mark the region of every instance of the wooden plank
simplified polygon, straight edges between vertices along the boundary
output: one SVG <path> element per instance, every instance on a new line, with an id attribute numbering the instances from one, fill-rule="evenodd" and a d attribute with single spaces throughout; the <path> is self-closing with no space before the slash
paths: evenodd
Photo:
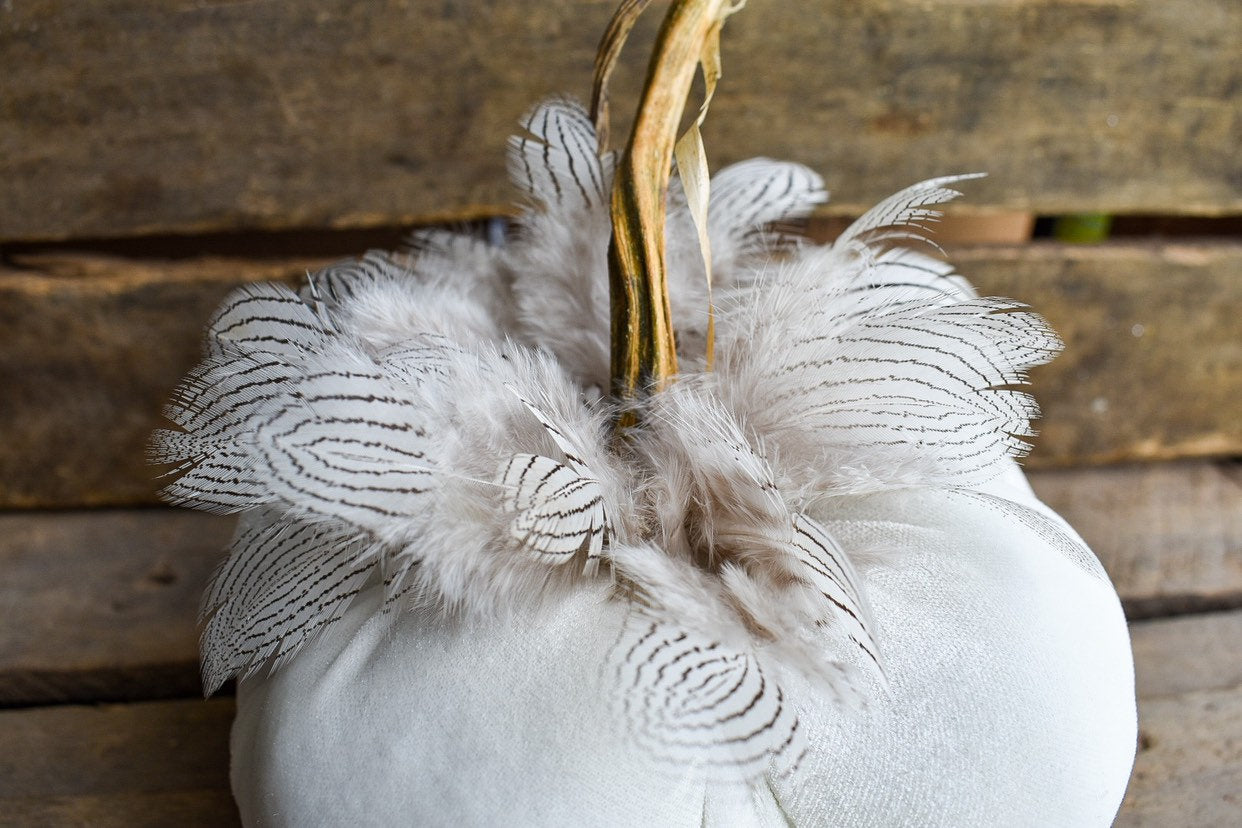
<path id="1" fill-rule="evenodd" d="M 241 825 L 230 790 L 226 787 L 217 790 L 162 793 L 119 793 L 93 796 L 29 797 L 21 796 L 0 800 L 0 806 L 6 810 L 0 817 L 0 824 L 8 826 L 78 826 L 82 828 L 167 828 L 172 825 L 187 828 L 227 828 Z M 74 772 L 74 767 L 69 765 L 61 772 Z M 185 749 L 194 750 L 197 745 L 189 744 Z"/>
<path id="2" fill-rule="evenodd" d="M 1242 611 L 1131 624 L 1139 702 L 1140 734 L 1135 770 L 1116 826 L 1134 826 L 1204 828 L 1242 824 L 1242 650 L 1237 645 L 1242 628 Z"/>
<path id="3" fill-rule="evenodd" d="M 362 226 L 495 211 L 513 198 L 503 183 L 503 141 L 524 109 L 551 92 L 587 96 L 593 52 L 614 2 L 563 0 L 350 3 L 168 3 L 152 0 L 99 4 L 28 0 L 0 10 L 0 72 L 6 79 L 0 121 L 0 238 L 13 240 L 249 227 Z M 1236 151 L 1242 91 L 1242 8 L 1233 0 L 1058 0 L 1000 3 L 983 0 L 791 0 L 753 4 L 724 30 L 725 79 L 707 124 L 707 146 L 715 164 L 761 154 L 806 162 L 826 173 L 839 197 L 828 210 L 848 214 L 913 181 L 948 172 L 989 170 L 993 177 L 971 188 L 975 205 L 1057 212 L 1090 211 L 1217 214 L 1242 209 L 1242 174 Z M 643 20 L 618 70 L 617 112 L 629 109 L 659 11 Z"/>
<path id="4" fill-rule="evenodd" d="M 0 615 L 6 620 L 0 627 L 0 705 L 197 695 L 200 691 L 197 666 L 197 609 L 209 576 L 221 560 L 231 531 L 231 519 L 182 511 L 157 509 L 132 511 L 0 514 Z"/>
<path id="5" fill-rule="evenodd" d="M 1216 828 L 1242 824 L 1242 688 L 1211 690 L 1140 701 L 1140 747 L 1127 796 L 1115 825 L 1124 828 L 1143 827 Z"/>
<path id="6" fill-rule="evenodd" d="M 1209 690 L 1226 690 L 1242 686 L 1242 610 L 1229 612 L 1196 614 L 1181 617 L 1134 622 L 1130 626 L 1136 667 L 1136 681 L 1138 697 L 1146 699 Z"/>
<path id="7" fill-rule="evenodd" d="M 1030 475 L 1033 488 L 1045 502 L 1065 517 L 1087 540 L 1113 578 L 1132 618 L 1175 612 L 1242 605 L 1242 466 L 1228 462 L 1187 462 L 1090 469 L 1036 471 Z"/>
<path id="8" fill-rule="evenodd" d="M 231 699 L 144 703 L 135 705 L 76 706 L 0 711 L 0 823 L 10 825 L 155 826 L 235 826 L 240 824 L 228 784 L 228 734 L 234 706 Z"/>
<path id="9" fill-rule="evenodd" d="M 145 463 L 145 443 L 171 390 L 200 356 L 203 326 L 225 293 L 244 282 L 298 278 L 312 263 L 290 260 L 239 263 L 225 260 L 202 260 L 168 265 L 71 256 L 44 262 L 30 271 L 0 270 L 0 389 L 0 432 L 6 436 L 0 451 L 0 507 L 32 507 L 152 503 L 157 486 L 152 468 Z"/>
<path id="10" fill-rule="evenodd" d="M 202 327 L 223 294 L 240 283 L 269 279 L 296 279 L 320 262 L 308 260 L 245 261 L 210 259 L 161 262 L 51 255 L 22 259 L 23 270 L 0 270 L 0 389 L 0 434 L 0 506 L 25 507 L 154 503 L 155 482 L 143 459 L 145 442 L 171 389 L 198 358 Z M 1065 354 L 1037 374 L 1035 389 L 1046 414 L 1031 466 L 1043 466 L 1242 453 L 1242 419 L 1236 418 L 1236 389 L 1242 387 L 1242 244 L 1072 246 L 1048 244 L 957 249 L 953 257 L 984 292 L 1015 296 L 1045 313 L 1069 343 Z"/>

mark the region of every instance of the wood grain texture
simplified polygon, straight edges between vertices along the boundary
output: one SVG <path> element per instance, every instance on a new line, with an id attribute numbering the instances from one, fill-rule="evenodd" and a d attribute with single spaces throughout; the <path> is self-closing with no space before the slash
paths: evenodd
<path id="1" fill-rule="evenodd" d="M 143 458 L 147 436 L 160 422 L 159 410 L 180 378 L 198 360 L 202 327 L 221 298 L 239 283 L 271 279 L 294 281 L 323 262 L 304 260 L 244 261 L 210 259 L 167 262 L 48 255 L 23 259 L 24 270 L 0 269 L 0 360 L 0 428 L 0 506 L 21 508 L 154 503 L 156 484 Z M 1068 342 L 1066 353 L 1036 374 L 1034 389 L 1046 412 L 1031 467 L 1242 453 L 1242 419 L 1236 416 L 1237 391 L 1242 384 L 1242 244 L 1077 246 L 1049 245 L 963 248 L 951 251 L 954 262 L 986 292 L 1017 297 L 1046 315 Z"/>
<path id="2" fill-rule="evenodd" d="M 232 699 L 207 701 L 198 700 L 87 707 L 70 706 L 0 712 L 0 823 L 5 825 L 158 826 L 235 826 L 240 824 L 228 785 L 228 734 L 233 711 Z"/>
<path id="3" fill-rule="evenodd" d="M 1176 696 L 1140 700 L 1140 747 L 1127 795 L 1115 825 L 1124 828 L 1168 828 L 1218 828 L 1242 824 L 1242 688 L 1193 692 Z"/>
<path id="4" fill-rule="evenodd" d="M 614 4 L 611 0 L 471 0 L 431 4 L 403 0 L 239 3 L 132 0 L 100 4 L 27 0 L 0 8 L 0 180 L 0 239 L 61 238 L 246 227 L 361 226 L 494 212 L 512 200 L 503 175 L 503 143 L 519 115 L 537 99 L 556 92 L 587 96 L 595 46 Z M 972 189 L 972 204 L 1055 213 L 1084 210 L 1217 214 L 1242 209 L 1242 167 L 1235 147 L 1242 124 L 1242 7 L 1233 0 L 1032 0 L 1015 4 L 975 0 L 791 0 L 752 4 L 724 29 L 724 79 L 704 132 L 714 165 L 760 154 L 806 162 L 825 173 L 838 196 L 828 210 L 848 215 L 909 183 L 939 174 L 987 169 L 993 177 Z M 657 14 L 648 14 L 626 50 L 616 76 L 614 113 L 631 109 Z"/>
<path id="5" fill-rule="evenodd" d="M 0 514 L 0 617 L 0 705 L 198 695 L 197 609 L 211 573 L 223 559 L 233 520 L 190 512 L 156 509 L 45 513 Z"/>
<path id="6" fill-rule="evenodd" d="M 1171 696 L 1198 691 L 1230 690 L 1242 686 L 1242 612 L 1236 611 L 1198 614 L 1172 618 L 1135 622 L 1130 626 L 1136 667 L 1137 695 L 1144 699 Z"/>
<path id="7" fill-rule="evenodd" d="M 1242 824 L 1242 649 L 1237 645 L 1242 628 L 1242 611 L 1131 623 L 1139 702 L 1140 736 L 1135 768 L 1116 826 L 1212 828 Z"/>
<path id="8" fill-rule="evenodd" d="M 1123 598 L 1130 618 L 1217 607 L 1242 606 L 1242 466 L 1232 461 L 1217 462 L 1187 462 L 1073 470 L 1047 470 L 1030 474 L 1035 492 L 1079 531 L 1103 562 Z"/>

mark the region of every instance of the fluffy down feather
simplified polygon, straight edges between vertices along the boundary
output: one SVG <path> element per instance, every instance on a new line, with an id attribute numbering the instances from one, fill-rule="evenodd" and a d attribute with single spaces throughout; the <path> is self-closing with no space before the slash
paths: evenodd
<path id="1" fill-rule="evenodd" d="M 503 253 L 505 278 L 512 284 L 517 338 L 550 351 L 570 374 L 586 388 L 608 389 L 610 362 L 607 252 L 610 236 L 609 197 L 613 172 L 612 154 L 598 155 L 593 124 L 578 103 L 558 98 L 535 107 L 522 121 L 527 134 L 510 139 L 509 172 L 525 203 L 516 237 Z M 713 284 L 722 290 L 751 278 L 752 267 L 789 241 L 789 236 L 769 229 L 805 216 L 828 196 L 818 175 L 802 165 L 755 158 L 720 170 L 712 179 L 713 200 L 709 208 L 709 236 L 713 251 Z M 668 283 L 680 358 L 690 364 L 701 362 L 707 322 L 707 289 L 697 237 L 678 179 L 674 177 L 670 189 L 666 231 Z"/>

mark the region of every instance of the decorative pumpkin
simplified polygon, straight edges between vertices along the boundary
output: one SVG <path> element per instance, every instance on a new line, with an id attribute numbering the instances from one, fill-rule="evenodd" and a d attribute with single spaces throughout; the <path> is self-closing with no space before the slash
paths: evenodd
<path id="1" fill-rule="evenodd" d="M 979 298 L 947 264 L 914 248 L 959 178 L 933 179 L 883 201 L 829 246 L 770 231 L 826 199 L 819 176 L 801 165 L 758 159 L 722 169 L 707 186 L 692 174 L 666 194 L 668 159 L 640 168 L 643 116 L 618 171 L 582 107 L 557 99 L 534 108 L 510 148 L 510 174 L 529 202 L 514 239 L 502 246 L 440 231 L 419 234 L 410 257 L 376 254 L 314 274 L 300 295 L 280 285 L 249 286 L 229 297 L 210 324 L 207 354 L 168 408 L 179 429 L 156 434 L 155 459 L 179 465 L 167 495 L 176 502 L 242 516 L 232 551 L 204 599 L 203 672 L 208 693 L 239 677 L 232 780 L 244 822 L 255 825 L 1107 825 L 1118 810 L 1133 759 L 1136 728 L 1132 664 L 1124 619 L 1109 580 L 1078 535 L 1034 497 L 1017 467 L 1037 407 L 1020 386 L 1026 369 L 1052 357 L 1060 343 L 1039 317 L 1009 299 Z M 723 5 L 675 2 L 651 73 L 646 108 L 683 25 L 714 37 Z"/>

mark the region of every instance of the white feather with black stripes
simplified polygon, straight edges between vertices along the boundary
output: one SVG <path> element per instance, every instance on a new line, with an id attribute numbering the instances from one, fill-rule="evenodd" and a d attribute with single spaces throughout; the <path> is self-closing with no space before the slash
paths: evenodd
<path id="1" fill-rule="evenodd" d="M 1041 318 L 1013 300 L 978 297 L 949 266 L 916 250 L 893 245 L 924 239 L 923 224 L 939 214 L 933 207 L 957 194 L 945 185 L 966 177 L 934 179 L 902 191 L 863 216 L 832 245 L 799 248 L 788 260 L 768 266 L 751 285 L 721 297 L 716 372 L 708 380 L 727 407 L 764 438 L 792 487 L 825 495 L 860 492 L 898 485 L 978 486 L 1004 471 L 1006 459 L 1025 455 L 1038 407 L 1025 391 L 1027 369 L 1051 360 L 1062 344 Z"/>
<path id="2" fill-rule="evenodd" d="M 577 389 L 548 357 L 518 345 L 481 343 L 467 349 L 437 334 L 411 334 L 404 345 L 378 348 L 339 325 L 352 318 L 352 303 L 365 291 L 386 291 L 399 300 L 404 289 L 378 282 L 347 297 L 335 321 L 329 320 L 282 285 L 251 286 L 234 293 L 218 314 L 208 357 L 180 389 L 168 412 L 182 430 L 155 433 L 152 459 L 176 465 L 180 476 L 164 490 L 171 501 L 225 513 L 251 510 L 252 515 L 209 592 L 203 649 L 206 687 L 212 690 L 229 677 L 259 669 L 270 657 L 287 658 L 310 639 L 312 630 L 343 610 L 348 594 L 370 573 L 403 573 L 389 588 L 408 591 L 451 610 L 492 615 L 541 598 L 571 578 L 548 564 L 576 560 L 590 571 L 599 565 L 606 536 L 634 515 L 626 469 L 600 448 L 607 413 L 584 406 Z M 567 486 L 534 493 L 511 470 L 519 462 L 532 462 Z M 304 589 L 287 590 L 287 573 L 295 572 Z M 545 517 L 532 534 L 530 517 Z M 546 541 L 558 533 L 555 550 Z M 572 519 L 585 510 L 586 522 Z"/>

